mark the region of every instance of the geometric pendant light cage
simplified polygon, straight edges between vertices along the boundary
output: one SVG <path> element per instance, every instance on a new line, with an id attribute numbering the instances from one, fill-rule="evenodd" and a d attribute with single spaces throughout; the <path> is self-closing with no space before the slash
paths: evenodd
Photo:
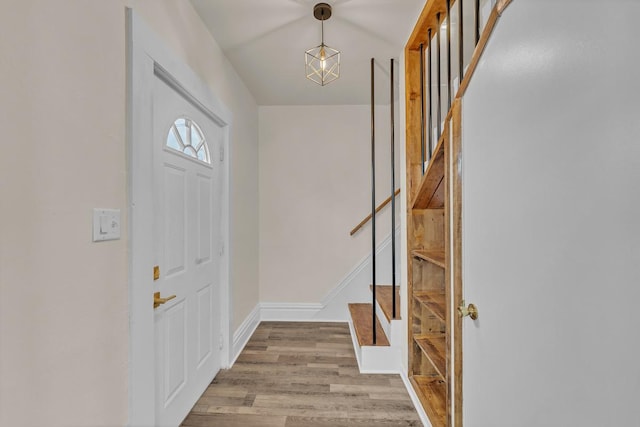
<path id="1" fill-rule="evenodd" d="M 319 3 L 314 6 L 313 12 L 316 19 L 320 20 L 322 29 L 321 44 L 305 52 L 305 63 L 306 77 L 319 85 L 323 86 L 337 79 L 340 73 L 340 52 L 324 44 L 324 21 L 331 17 L 332 9 L 330 5 L 326 3 Z"/>

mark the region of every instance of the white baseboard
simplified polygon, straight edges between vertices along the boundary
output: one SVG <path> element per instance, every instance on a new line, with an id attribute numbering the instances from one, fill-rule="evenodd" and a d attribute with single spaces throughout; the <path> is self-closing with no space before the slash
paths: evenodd
<path id="1" fill-rule="evenodd" d="M 230 367 L 233 365 L 260 323 L 261 317 L 260 304 L 257 304 L 233 335 L 233 344 Z"/>
<path id="2" fill-rule="evenodd" d="M 317 321 L 316 316 L 323 308 L 322 304 L 316 303 L 268 303 L 264 302 L 259 304 L 260 306 L 260 318 L 264 321 Z"/>
<path id="3" fill-rule="evenodd" d="M 350 320 L 348 323 L 350 331 L 350 337 L 351 337 L 354 350 L 358 366 L 359 372 L 362 373 L 361 353 L 359 344 L 357 341 L 356 335 L 353 324 Z"/>
<path id="4" fill-rule="evenodd" d="M 399 374 L 403 382 L 408 393 L 424 427 L 432 427 L 432 426 L 426 413 L 423 408 L 421 403 L 411 384 L 407 375 L 406 370 L 402 370 Z"/>

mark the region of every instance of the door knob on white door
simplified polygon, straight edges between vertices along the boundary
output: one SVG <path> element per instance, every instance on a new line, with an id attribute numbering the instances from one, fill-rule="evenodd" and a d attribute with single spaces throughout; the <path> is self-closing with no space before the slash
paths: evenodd
<path id="1" fill-rule="evenodd" d="M 460 317 L 464 317 L 469 316 L 472 320 L 476 320 L 478 317 L 478 311 L 475 305 L 473 304 L 472 303 L 465 307 L 465 302 L 466 301 L 462 300 L 460 305 L 457 310 Z"/>

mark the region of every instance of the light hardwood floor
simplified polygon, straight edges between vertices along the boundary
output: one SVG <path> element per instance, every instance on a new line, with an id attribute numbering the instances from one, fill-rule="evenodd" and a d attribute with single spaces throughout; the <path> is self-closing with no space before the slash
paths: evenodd
<path id="1" fill-rule="evenodd" d="M 400 377 L 396 375 L 359 374 L 347 323 L 262 322 L 231 369 L 220 371 L 183 423 L 182 427 L 235 426 L 285 427 L 394 426 L 422 426 Z"/>

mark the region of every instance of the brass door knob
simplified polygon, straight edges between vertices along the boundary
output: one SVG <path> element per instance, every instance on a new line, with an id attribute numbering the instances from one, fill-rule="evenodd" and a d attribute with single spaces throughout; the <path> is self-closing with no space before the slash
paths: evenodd
<path id="1" fill-rule="evenodd" d="M 154 295 L 154 309 L 172 299 L 176 298 L 176 295 L 172 295 L 168 297 L 164 298 L 160 298 L 160 292 L 155 292 Z"/>
<path id="2" fill-rule="evenodd" d="M 475 305 L 473 304 L 469 304 L 469 305 L 465 307 L 465 301 L 463 300 L 457 310 L 460 317 L 464 317 L 469 316 L 472 320 L 476 320 L 478 317 L 478 311 Z"/>

